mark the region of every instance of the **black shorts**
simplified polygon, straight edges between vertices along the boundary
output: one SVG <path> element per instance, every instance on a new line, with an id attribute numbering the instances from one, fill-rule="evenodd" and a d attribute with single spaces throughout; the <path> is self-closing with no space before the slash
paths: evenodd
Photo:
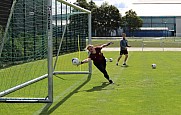
<path id="1" fill-rule="evenodd" d="M 123 55 L 128 54 L 128 51 L 126 50 L 121 50 L 120 53 L 120 55 L 122 55 L 125 54 Z"/>

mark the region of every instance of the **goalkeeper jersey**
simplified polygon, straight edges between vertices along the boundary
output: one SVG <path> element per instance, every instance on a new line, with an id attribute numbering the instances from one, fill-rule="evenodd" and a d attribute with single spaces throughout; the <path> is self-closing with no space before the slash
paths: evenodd
<path id="1" fill-rule="evenodd" d="M 102 48 L 100 47 L 95 47 L 96 53 L 94 54 L 91 53 L 89 56 L 89 59 L 90 57 L 92 61 L 93 59 L 94 65 L 96 63 L 100 63 L 105 61 L 105 58 L 102 52 L 101 51 Z"/>

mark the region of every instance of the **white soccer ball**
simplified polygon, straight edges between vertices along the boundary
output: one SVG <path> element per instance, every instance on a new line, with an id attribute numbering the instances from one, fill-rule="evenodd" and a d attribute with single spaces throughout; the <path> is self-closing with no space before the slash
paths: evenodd
<path id="1" fill-rule="evenodd" d="M 113 60 L 113 58 L 109 58 L 109 61 L 112 62 Z"/>
<path id="2" fill-rule="evenodd" d="M 108 60 L 109 59 L 105 58 L 106 62 L 108 62 Z"/>
<path id="3" fill-rule="evenodd" d="M 78 58 L 73 58 L 72 61 L 73 66 L 74 65 L 78 65 L 80 62 Z"/>
<path id="4" fill-rule="evenodd" d="M 156 69 L 156 64 L 152 64 L 152 69 Z"/>

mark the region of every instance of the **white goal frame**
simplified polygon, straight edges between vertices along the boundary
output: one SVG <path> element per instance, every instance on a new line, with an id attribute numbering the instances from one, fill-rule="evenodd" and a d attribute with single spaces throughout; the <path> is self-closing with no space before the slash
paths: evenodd
<path id="1" fill-rule="evenodd" d="M 48 69 L 47 74 L 43 75 L 39 77 L 26 82 L 22 84 L 20 84 L 9 89 L 5 90 L 1 92 L 0 93 L 0 102 L 4 102 L 21 103 L 52 103 L 53 101 L 53 75 L 56 74 L 91 74 L 92 72 L 92 63 L 89 63 L 89 70 L 85 72 L 54 72 L 53 61 L 53 51 L 52 34 L 52 0 L 47 0 L 48 4 L 46 5 L 48 6 L 47 9 L 48 16 L 47 17 L 47 26 L 48 46 Z M 47 78 L 48 78 L 48 96 L 43 98 L 26 98 L 8 97 L 3 97 L 6 95 L 16 91 L 17 90 L 21 89 L 29 85 L 37 82 L 46 78 Z M 68 2 L 64 0 L 55 0 L 79 10 L 87 13 L 88 15 L 88 32 L 89 30 L 88 39 L 88 43 L 91 44 L 91 12 L 78 6 Z M 12 10 L 9 16 L 8 20 L 11 20 L 11 16 L 13 11 Z M 10 21 L 8 21 L 6 28 L 7 31 L 9 26 Z M 16 2 L 14 2 L 11 9 L 13 9 Z M 1 51 L 3 49 L 1 48 L 0 48 Z"/>

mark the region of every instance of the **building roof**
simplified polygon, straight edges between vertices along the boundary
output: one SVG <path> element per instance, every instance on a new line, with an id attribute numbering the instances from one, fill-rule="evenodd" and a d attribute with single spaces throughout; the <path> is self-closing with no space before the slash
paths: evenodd
<path id="1" fill-rule="evenodd" d="M 132 11 L 136 11 L 137 15 L 140 16 L 181 16 L 181 9 L 180 11 L 181 5 L 181 0 L 134 0 L 130 8 L 125 10 L 129 11 L 127 10 L 132 9 L 134 10 Z"/>

